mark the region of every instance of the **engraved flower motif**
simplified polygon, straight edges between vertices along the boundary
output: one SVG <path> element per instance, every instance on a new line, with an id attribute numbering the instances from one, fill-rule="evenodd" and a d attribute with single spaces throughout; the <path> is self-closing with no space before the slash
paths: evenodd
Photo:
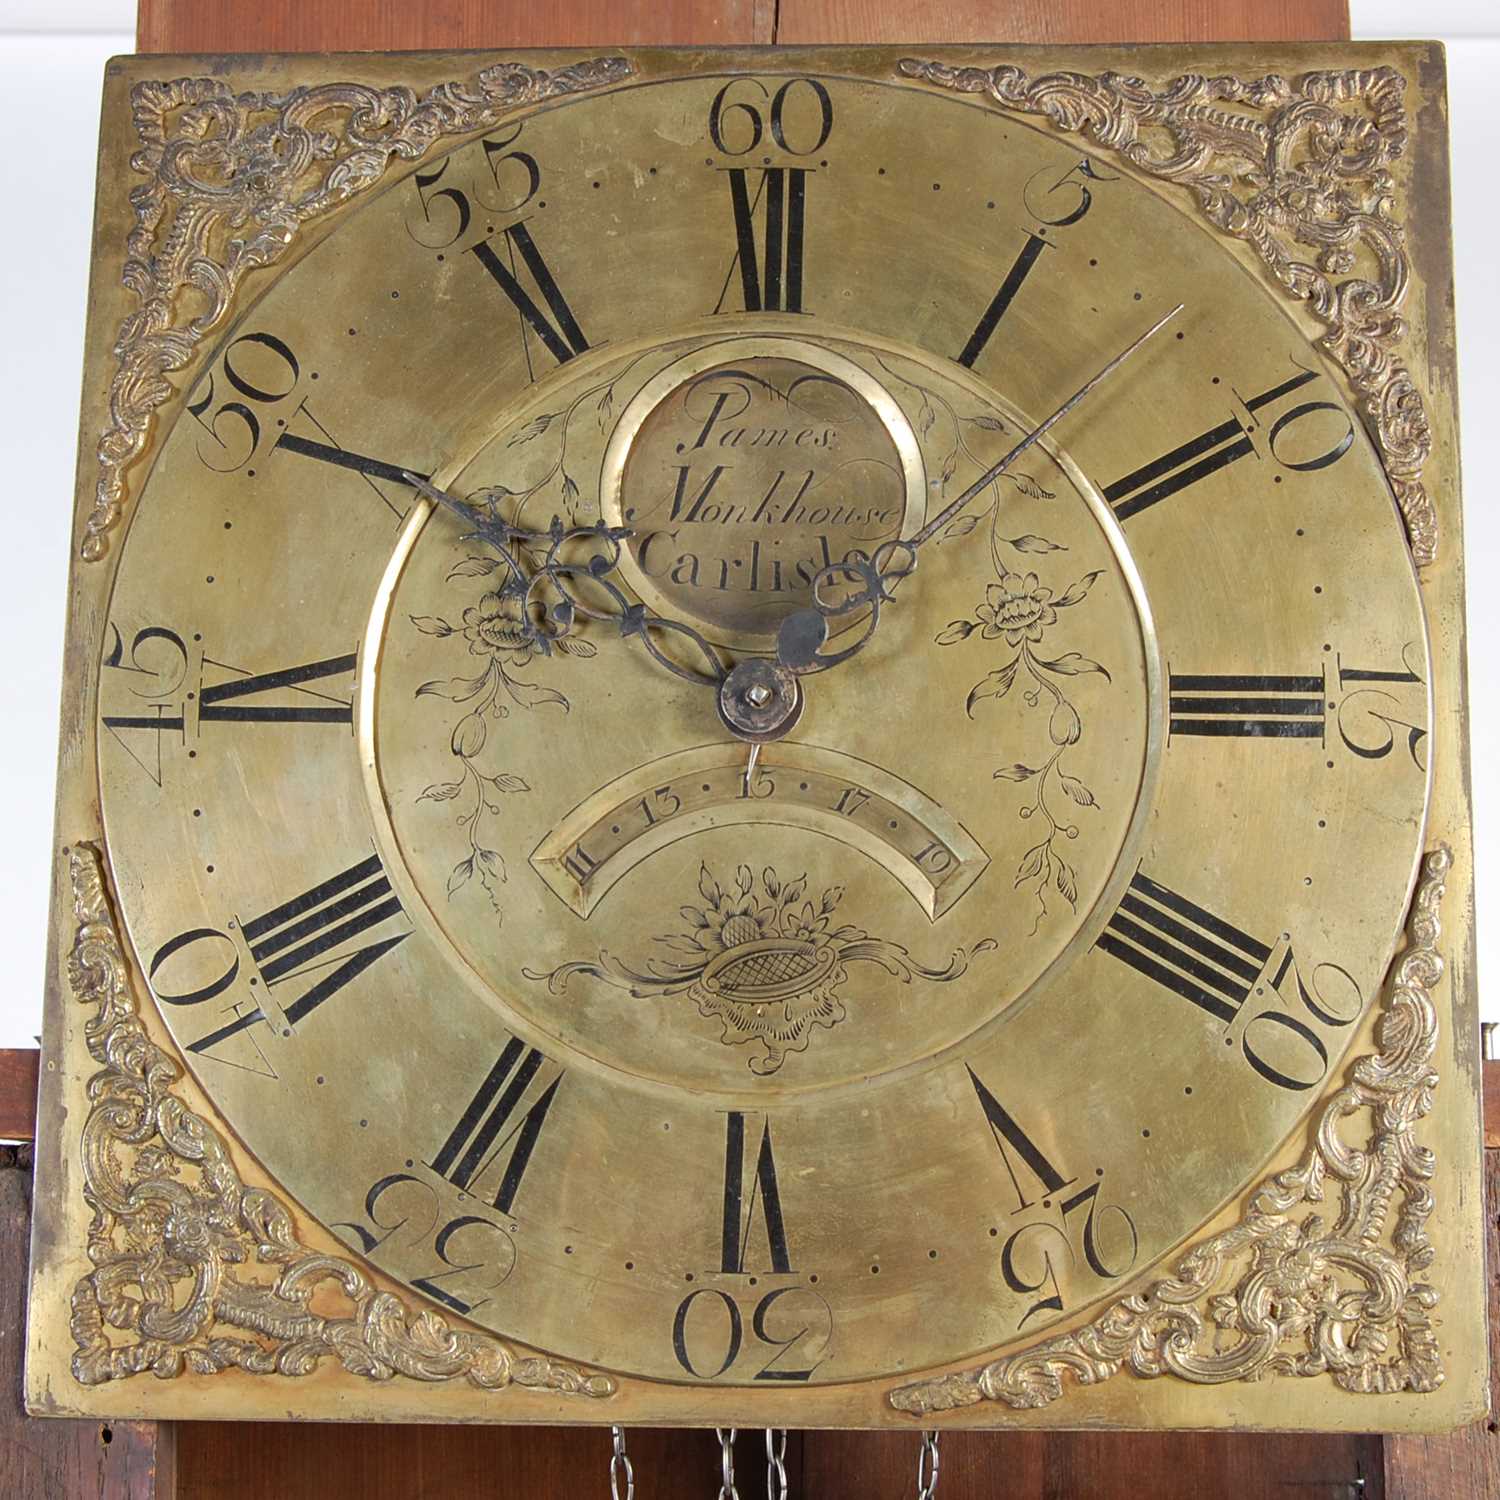
<path id="1" fill-rule="evenodd" d="M 1024 640 L 1040 642 L 1045 628 L 1056 621 L 1056 611 L 1052 604 L 1052 589 L 1040 586 L 1036 573 L 1019 574 L 1007 571 L 1002 574 L 999 582 L 990 584 L 986 591 L 986 602 L 979 605 L 976 610 L 984 638 L 991 639 L 1004 635 L 1009 645 L 1018 645 Z"/>
<path id="2" fill-rule="evenodd" d="M 533 640 L 524 618 L 522 600 L 516 595 L 491 590 L 482 595 L 477 605 L 467 607 L 463 613 L 463 632 L 472 655 L 495 657 L 512 666 L 525 666 L 533 654 Z"/>
<path id="3" fill-rule="evenodd" d="M 847 1017 L 839 992 L 855 963 L 872 963 L 906 985 L 916 978 L 945 983 L 964 973 L 971 957 L 997 950 L 993 938 L 953 951 L 944 966 L 926 966 L 899 944 L 873 936 L 851 923 L 833 927 L 831 918 L 845 895 L 843 886 L 830 886 L 815 900 L 808 896 L 806 875 L 784 882 L 770 866 L 757 878 L 748 865 L 738 866 L 732 883 L 720 884 L 705 862 L 699 870 L 698 891 L 702 904 L 684 904 L 679 911 L 689 928 L 657 937 L 658 952 L 640 970 L 602 951 L 596 960 L 569 961 L 546 973 L 523 969 L 527 978 L 546 983 L 551 994 L 564 994 L 571 978 L 584 974 L 639 998 L 686 994 L 701 1016 L 719 1023 L 723 1044 L 755 1046 L 747 1066 L 760 1077 L 778 1071 L 788 1055 L 805 1050 L 817 1028 L 833 1028 Z"/>
<path id="4" fill-rule="evenodd" d="M 1111 680 L 1107 668 L 1075 650 L 1047 659 L 1032 649 L 1062 611 L 1081 604 L 1104 573 L 1094 569 L 1073 581 L 1060 595 L 1039 584 L 1037 573 L 1020 574 L 1003 567 L 993 546 L 998 582 L 987 585 L 985 597 L 971 616 L 952 621 L 935 637 L 939 645 L 956 645 L 978 634 L 985 641 L 1005 637 L 1009 657 L 972 686 L 965 701 L 965 713 L 972 719 L 980 702 L 1005 700 L 1019 680 L 1025 710 L 1047 711 L 1047 748 L 1044 757 L 1002 764 L 993 771 L 995 780 L 1030 784 L 1031 798 L 1017 810 L 1043 836 L 1021 856 L 1015 887 L 1032 886 L 1037 896 L 1037 923 L 1047 914 L 1047 893 L 1054 888 L 1070 908 L 1077 903 L 1077 871 L 1062 851 L 1079 833 L 1079 825 L 1065 816 L 1071 811 L 1058 795 L 1079 808 L 1097 808 L 1098 802 L 1090 788 L 1063 765 L 1064 756 L 1083 736 L 1083 718 L 1065 687 L 1068 679 L 1094 673 Z M 1009 543 L 1025 550 L 1067 550 L 1031 534 Z"/>
<path id="5" fill-rule="evenodd" d="M 721 887 L 704 865 L 700 872 L 699 892 L 704 902 L 703 906 L 684 905 L 679 912 L 694 930 L 683 935 L 676 945 L 680 951 L 710 954 L 726 952 L 744 943 L 771 936 L 776 930 L 772 912 L 758 910 L 749 866 L 739 866 L 734 887 Z"/>

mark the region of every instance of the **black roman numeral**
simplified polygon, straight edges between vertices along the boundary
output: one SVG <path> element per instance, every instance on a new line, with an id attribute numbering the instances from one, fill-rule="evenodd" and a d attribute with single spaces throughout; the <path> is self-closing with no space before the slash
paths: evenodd
<path id="1" fill-rule="evenodd" d="M 1226 1024 L 1234 1022 L 1251 990 L 1272 956 L 1272 948 L 1217 916 L 1138 872 L 1120 905 L 1095 943 L 1097 947 Z"/>
<path id="2" fill-rule="evenodd" d="M 1050 247 L 1048 241 L 1035 234 L 1028 233 L 1026 241 L 970 336 L 957 361 L 967 367 L 972 367 L 986 346 L 1043 250 Z"/>
<path id="3" fill-rule="evenodd" d="M 213 722 L 254 723 L 352 724 L 352 698 L 321 693 L 305 685 L 353 673 L 357 655 L 350 654 L 276 671 L 243 675 L 215 685 L 204 684 L 199 695 L 199 724 Z M 205 665 L 232 672 L 241 670 L 205 657 Z M 290 702 L 246 701 L 271 696 L 290 697 Z"/>
<path id="4" fill-rule="evenodd" d="M 1122 522 L 1255 452 L 1255 446 L 1244 422 L 1236 416 L 1179 445 L 1160 457 L 1128 473 L 1104 489 L 1102 494 Z M 1250 416 L 1318 378 L 1316 371 L 1302 370 L 1279 385 L 1241 402 Z M 1322 409 L 1322 402 L 1294 409 L 1278 420 L 1278 427 L 1311 409 Z M 1348 448 L 1346 441 L 1325 461 L 1332 462 Z M 1322 461 L 1288 467 L 1322 467 Z"/>
<path id="5" fill-rule="evenodd" d="M 468 1191 L 476 1178 L 486 1174 L 506 1147 L 511 1148 L 493 1200 L 494 1208 L 509 1214 L 563 1077 L 561 1071 L 512 1124 L 525 1096 L 547 1060 L 541 1052 L 514 1038 L 510 1039 L 429 1166 L 461 1190 Z"/>
<path id="6" fill-rule="evenodd" d="M 275 986 L 306 974 L 324 954 L 402 911 L 378 856 L 372 856 L 240 927 L 266 985 Z M 408 936 L 403 932 L 366 947 L 339 962 L 335 968 L 282 1011 L 294 1025 Z"/>
<path id="7" fill-rule="evenodd" d="M 318 419 L 304 400 L 293 415 L 292 424 L 304 419 L 322 436 L 310 437 L 293 432 L 290 424 L 277 438 L 272 450 L 305 458 L 356 474 L 398 519 L 404 519 L 406 510 L 379 487 L 384 482 L 410 489 L 412 484 L 405 476 L 406 472 L 417 472 L 414 465 L 389 462 L 346 449 Z"/>
<path id="8" fill-rule="evenodd" d="M 523 325 L 523 341 L 526 330 L 537 336 L 560 365 L 584 352 L 590 345 L 525 224 L 520 222 L 502 230 L 507 254 L 498 254 L 492 240 L 482 240 L 474 246 L 472 252 L 514 306 Z M 522 283 L 517 254 L 550 312 L 551 319 Z M 525 346 L 529 371 L 534 379 L 529 344 Z"/>
<path id="9" fill-rule="evenodd" d="M 1325 682 L 1324 676 L 1266 675 L 1198 675 L 1169 673 L 1169 735 L 1324 740 Z"/>
<path id="10" fill-rule="evenodd" d="M 1018 1199 L 1016 1214 L 1028 1210 L 1038 1198 L 1049 1198 L 1057 1195 L 1076 1179 L 1063 1176 L 974 1072 L 972 1068 L 968 1068 L 970 1078 Z M 1033 1196 L 1027 1197 L 1028 1186 Z"/>
<path id="11" fill-rule="evenodd" d="M 745 1202 L 745 1115 L 731 1111 L 727 1116 L 722 1228 L 722 1269 L 724 1274 L 744 1274 L 746 1267 L 746 1243 L 755 1223 L 758 1198 L 766 1233 L 772 1272 L 791 1273 L 790 1256 L 771 1142 L 769 1119 L 764 1124 L 748 1197 Z"/>
<path id="12" fill-rule="evenodd" d="M 745 312 L 776 311 L 802 313 L 807 179 L 810 169 L 774 167 L 760 170 L 761 183 L 752 198 L 749 187 L 749 168 L 726 168 L 736 237 L 736 253 L 714 312 L 720 311 L 737 267 Z"/>
<path id="13" fill-rule="evenodd" d="M 167 705 L 154 705 L 151 712 L 127 715 L 104 715 L 101 722 L 116 742 L 159 788 L 163 785 L 161 734 L 170 733 L 185 738 L 185 718 L 180 706 L 176 712 L 169 712 Z M 133 731 L 145 731 L 153 736 L 154 743 L 145 759 L 124 736 Z"/>
<path id="14" fill-rule="evenodd" d="M 388 919 L 405 917 L 398 898 L 393 893 L 378 856 L 371 856 L 260 916 L 240 924 L 240 931 L 260 976 L 268 990 L 308 983 L 297 997 L 279 1005 L 287 1027 L 292 1029 L 408 937 L 409 930 L 399 931 L 350 952 L 338 950 Z M 188 1045 L 191 1052 L 205 1054 L 237 1034 L 269 1019 L 260 1004 Z M 227 987 L 237 969 L 222 983 L 191 996 L 158 996 L 172 1004 L 196 1003 Z M 216 937 L 210 929 L 182 935 L 189 940 Z M 164 946 L 153 963 L 153 971 L 168 952 Z"/>

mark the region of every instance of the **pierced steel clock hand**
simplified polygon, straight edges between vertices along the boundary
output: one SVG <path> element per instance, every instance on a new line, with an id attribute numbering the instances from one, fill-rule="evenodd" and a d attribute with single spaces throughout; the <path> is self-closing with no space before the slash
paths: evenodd
<path id="1" fill-rule="evenodd" d="M 632 535 L 631 529 L 598 525 L 566 527 L 556 516 L 547 532 L 527 531 L 486 513 L 413 472 L 403 472 L 403 478 L 429 500 L 459 516 L 472 527 L 471 536 L 498 552 L 508 571 L 498 593 L 520 602 L 521 628 L 538 651 L 550 655 L 556 641 L 572 633 L 578 618 L 615 622 L 622 638 L 638 638 L 654 659 L 679 678 L 719 690 L 722 704 L 723 688 L 732 675 L 713 646 L 691 626 L 654 614 L 628 597 L 608 575 L 619 565 L 621 543 Z M 692 643 L 710 666 L 706 672 L 683 666 L 664 653 L 650 635 L 655 630 L 674 631 Z M 600 609 L 583 601 L 571 583 L 582 578 L 609 596 L 613 609 Z M 564 561 L 561 554 L 565 544 L 590 541 L 603 547 L 582 561 Z"/>
<path id="2" fill-rule="evenodd" d="M 428 499 L 459 516 L 474 529 L 469 535 L 498 551 L 509 572 L 498 593 L 519 601 L 522 629 L 538 650 L 550 655 L 554 642 L 571 633 L 578 617 L 615 622 L 622 637 L 637 637 L 656 661 L 680 678 L 715 689 L 719 717 L 727 730 L 753 747 L 745 777 L 747 789 L 752 780 L 759 745 L 787 734 L 800 717 L 804 700 L 796 676 L 773 662 L 751 657 L 729 670 L 713 646 L 691 626 L 652 613 L 629 598 L 608 575 L 620 562 L 620 543 L 632 535 L 631 529 L 598 525 L 566 528 L 557 517 L 546 532 L 531 532 L 484 513 L 417 474 L 405 471 L 402 477 Z M 695 644 L 710 665 L 708 673 L 685 667 L 664 654 L 651 637 L 652 630 L 673 630 Z M 570 584 L 581 577 L 607 594 L 615 608 L 603 611 L 582 601 Z M 566 543 L 593 539 L 605 548 L 580 562 L 563 562 L 560 553 Z M 541 561 L 533 561 L 527 554 L 545 547 Z M 541 591 L 549 586 L 557 598 L 549 603 Z"/>
<path id="3" fill-rule="evenodd" d="M 798 676 L 826 670 L 852 657 L 868 642 L 877 627 L 882 603 L 892 598 L 895 585 L 915 571 L 918 549 L 951 522 L 981 493 L 1184 308 L 1179 303 L 1120 352 L 909 539 L 894 539 L 881 544 L 869 558 L 859 553 L 820 569 L 812 581 L 812 605 L 788 615 L 778 633 L 776 659 L 779 666 Z M 850 644 L 832 653 L 822 652 L 829 635 L 829 620 L 868 606 L 869 614 L 862 634 Z M 845 584 L 855 585 L 845 597 L 831 599 L 825 591 Z"/>

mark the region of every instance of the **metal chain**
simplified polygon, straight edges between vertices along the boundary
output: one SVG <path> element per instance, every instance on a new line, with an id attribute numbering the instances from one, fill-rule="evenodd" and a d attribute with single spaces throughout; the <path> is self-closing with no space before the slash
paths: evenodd
<path id="1" fill-rule="evenodd" d="M 737 1429 L 715 1428 L 721 1446 L 721 1484 L 717 1500 L 741 1500 L 735 1484 L 733 1444 L 737 1435 Z"/>
<path id="2" fill-rule="evenodd" d="M 767 1500 L 788 1500 L 788 1480 L 784 1461 L 787 1447 L 787 1433 L 785 1429 L 765 1429 L 765 1443 L 767 1464 L 766 1477 Z"/>
<path id="3" fill-rule="evenodd" d="M 923 1432 L 917 1472 L 918 1500 L 933 1500 L 937 1488 L 939 1469 L 939 1432 L 930 1430 Z"/>
<path id="4" fill-rule="evenodd" d="M 612 1426 L 612 1452 L 609 1471 L 612 1500 L 634 1500 L 635 1489 L 633 1467 L 626 1450 L 624 1429 L 618 1426 Z M 621 1485 L 622 1476 L 624 1481 L 624 1491 L 622 1496 Z"/>

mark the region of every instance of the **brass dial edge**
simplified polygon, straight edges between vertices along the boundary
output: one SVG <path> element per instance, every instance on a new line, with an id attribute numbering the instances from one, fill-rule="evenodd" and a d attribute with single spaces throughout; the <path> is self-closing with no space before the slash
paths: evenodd
<path id="1" fill-rule="evenodd" d="M 1110 1379 L 1125 1365 L 1141 1378 L 1170 1374 L 1197 1384 L 1327 1374 L 1344 1390 L 1366 1394 L 1434 1391 L 1445 1378 L 1431 1317 L 1440 1292 L 1420 1279 L 1433 1255 L 1425 1224 L 1436 1203 L 1430 1187 L 1436 1156 L 1417 1139 L 1417 1126 L 1431 1108 L 1438 1021 L 1433 992 L 1444 974 L 1438 915 L 1453 857 L 1445 844 L 1426 854 L 1408 921 L 1408 945 L 1393 967 L 1377 1032 L 1378 1051 L 1352 1063 L 1345 1084 L 1323 1105 L 1312 1145 L 1298 1164 L 1260 1183 L 1236 1225 L 1193 1246 L 1169 1275 L 1114 1303 L 1082 1328 L 973 1369 L 899 1387 L 887 1397 L 895 1409 L 921 1416 L 991 1400 L 1022 1409 L 1043 1407 L 1063 1396 L 1065 1374 L 1088 1386 Z M 1368 1109 L 1372 1127 L 1365 1144 L 1353 1145 L 1339 1133 L 1344 1120 Z M 1322 1204 L 1331 1183 L 1339 1186 L 1338 1214 L 1331 1225 Z"/>
<path id="2" fill-rule="evenodd" d="M 1408 328 L 1400 313 L 1412 274 L 1403 223 L 1396 216 L 1392 166 L 1406 148 L 1405 78 L 1394 68 L 1309 72 L 1293 81 L 1274 74 L 1252 79 L 1188 74 L 1171 79 L 1159 90 L 1125 74 L 1056 72 L 1033 78 L 1010 64 L 983 69 L 908 58 L 899 63 L 900 74 L 957 92 L 985 94 L 999 109 L 1044 116 L 1062 130 L 1079 133 L 1140 173 L 1186 188 L 1213 228 L 1252 247 L 1276 283 L 1307 307 L 1329 330 L 1316 343 L 1342 367 L 1361 403 L 1403 517 L 1413 558 L 1420 567 L 1436 561 L 1439 536 L 1437 514 L 1421 476 L 1434 444 L 1424 400 L 1399 353 Z M 1356 271 L 1373 267 L 1374 280 Z"/>
<path id="3" fill-rule="evenodd" d="M 81 1384 L 94 1385 L 147 1372 L 164 1379 L 237 1368 L 253 1374 L 307 1376 L 332 1357 L 349 1373 L 382 1382 L 398 1374 L 423 1382 L 462 1380 L 487 1391 L 519 1386 L 600 1399 L 617 1393 L 616 1380 L 538 1355 L 522 1353 L 488 1334 L 452 1327 L 431 1309 L 413 1310 L 400 1296 L 375 1288 L 360 1269 L 340 1257 L 307 1251 L 296 1238 L 292 1216 L 276 1195 L 243 1182 L 218 1131 L 171 1092 L 180 1070 L 169 1054 L 149 1039 L 140 1021 L 98 848 L 82 841 L 67 850 L 76 932 L 67 967 L 74 999 L 98 1008 L 85 1027 L 88 1049 L 101 1068 L 87 1082 L 90 1109 L 79 1137 L 85 1199 L 92 1210 L 87 1253 L 94 1269 L 77 1282 L 71 1297 L 72 1371 Z M 315 1294 L 322 1306 L 330 1290 L 351 1304 L 347 1317 L 330 1317 L 311 1310 Z"/>
<path id="4" fill-rule="evenodd" d="M 393 162 L 420 160 L 436 143 L 489 128 L 510 113 L 546 99 L 605 88 L 632 75 L 628 59 L 612 56 L 587 59 L 550 73 L 507 60 L 484 68 L 471 80 L 445 81 L 419 96 L 409 87 L 376 88 L 352 81 L 297 87 L 283 94 L 235 91 L 227 81 L 206 77 L 142 81 L 131 89 L 132 116 L 141 145 L 130 165 L 148 180 L 131 192 L 134 223 L 121 278 L 140 305 L 124 319 L 114 350 L 117 361 L 109 392 L 109 422 L 98 443 L 95 497 L 79 549 L 84 560 L 99 561 L 108 551 L 107 533 L 119 523 L 126 497 L 125 472 L 147 447 L 156 410 L 175 394 L 170 376 L 188 365 L 202 341 L 225 322 L 245 273 L 276 263 L 288 250 L 303 226 L 378 184 Z"/>

